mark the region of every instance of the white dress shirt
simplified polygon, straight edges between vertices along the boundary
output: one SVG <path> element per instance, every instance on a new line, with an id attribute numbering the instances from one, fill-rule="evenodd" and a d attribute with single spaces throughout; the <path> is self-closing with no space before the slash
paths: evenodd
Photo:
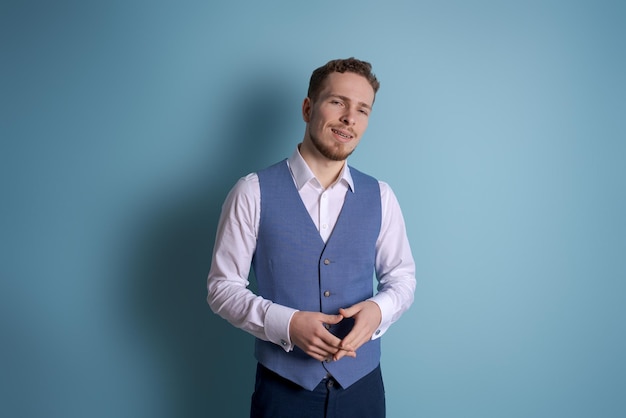
<path id="1" fill-rule="evenodd" d="M 263 340 L 271 341 L 289 351 L 294 348 L 289 335 L 289 323 L 296 310 L 287 306 L 283 306 L 254 294 L 248 287 L 248 277 L 252 258 L 255 251 L 260 217 L 260 188 L 257 173 L 251 173 L 238 181 L 230 192 L 223 205 L 218 227 L 212 262 L 207 282 L 208 295 L 207 300 L 212 310 L 236 326 Z M 404 220 L 397 200 L 391 188 L 385 182 L 379 182 L 380 186 L 382 209 L 381 229 L 376 244 L 375 270 L 378 282 L 377 293 L 370 299 L 379 305 L 383 319 L 371 339 L 380 338 L 413 302 L 415 286 L 415 266 L 406 233 Z M 299 193 L 324 242 L 328 240 L 342 208 L 346 193 L 350 189 L 356 193 L 348 165 L 345 165 L 337 181 L 324 190 L 296 148 L 287 162 Z"/>

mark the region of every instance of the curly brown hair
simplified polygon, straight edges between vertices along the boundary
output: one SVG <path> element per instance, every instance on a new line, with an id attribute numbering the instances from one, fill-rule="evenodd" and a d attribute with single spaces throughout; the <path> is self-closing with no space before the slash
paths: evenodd
<path id="1" fill-rule="evenodd" d="M 367 79 L 376 94 L 380 86 L 380 84 L 376 77 L 371 71 L 372 67 L 369 62 L 359 60 L 353 57 L 345 59 L 340 59 L 332 60 L 320 67 L 314 70 L 310 79 L 308 91 L 308 97 L 312 100 L 316 100 L 323 87 L 323 84 L 326 79 L 331 73 L 336 72 L 342 73 L 349 72 L 355 73 L 361 75 Z"/>

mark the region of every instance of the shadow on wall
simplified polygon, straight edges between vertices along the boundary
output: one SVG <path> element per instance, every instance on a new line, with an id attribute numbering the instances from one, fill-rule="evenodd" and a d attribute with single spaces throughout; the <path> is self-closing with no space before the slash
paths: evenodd
<path id="1" fill-rule="evenodd" d="M 157 204 L 142 214 L 141 229 L 136 243 L 131 266 L 132 284 L 130 305 L 132 316 L 146 335 L 144 340 L 158 365 L 157 377 L 162 381 L 156 386 L 167 393 L 155 394 L 155 402 L 164 403 L 163 417 L 240 417 L 249 415 L 249 402 L 254 384 L 255 361 L 253 355 L 253 337 L 233 327 L 211 311 L 206 302 L 206 278 L 210 265 L 214 238 L 222 203 L 237 178 L 287 156 L 276 155 L 277 141 L 290 141 L 284 135 L 284 115 L 288 113 L 289 93 L 282 78 L 272 76 L 271 79 L 256 79 L 247 86 L 237 86 L 237 96 L 214 99 L 229 106 L 218 106 L 225 111 L 223 125 L 208 131 L 207 145 L 220 142 L 221 155 L 217 166 L 207 166 L 200 178 L 194 178 L 184 190 L 164 191 Z"/>

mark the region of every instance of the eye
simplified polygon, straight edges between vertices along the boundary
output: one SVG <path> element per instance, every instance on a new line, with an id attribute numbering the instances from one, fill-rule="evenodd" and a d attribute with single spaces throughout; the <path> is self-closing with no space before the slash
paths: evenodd
<path id="1" fill-rule="evenodd" d="M 369 115 L 369 112 L 365 109 L 359 109 L 359 112 L 364 115 L 367 116 Z"/>

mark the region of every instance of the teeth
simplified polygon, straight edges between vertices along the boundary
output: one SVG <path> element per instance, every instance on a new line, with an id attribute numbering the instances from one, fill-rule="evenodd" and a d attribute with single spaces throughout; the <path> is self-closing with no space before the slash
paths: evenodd
<path id="1" fill-rule="evenodd" d="M 350 138 L 350 136 L 343 133 L 337 130 L 333 130 L 333 132 L 345 138 Z"/>

